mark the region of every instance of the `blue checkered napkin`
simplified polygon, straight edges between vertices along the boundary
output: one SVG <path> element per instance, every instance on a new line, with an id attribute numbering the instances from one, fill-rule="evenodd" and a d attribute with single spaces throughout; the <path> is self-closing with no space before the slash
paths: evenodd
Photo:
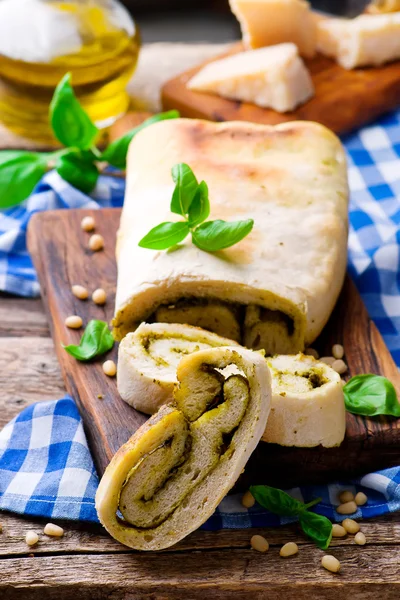
<path id="1" fill-rule="evenodd" d="M 56 172 L 52 171 L 46 174 L 33 195 L 19 206 L 0 212 L 0 290 L 19 295 L 31 297 L 38 296 L 40 292 L 36 274 L 26 246 L 26 235 L 29 218 L 36 212 L 66 208 L 87 208 L 94 209 L 102 207 L 122 207 L 125 184 L 123 180 L 104 175 L 99 178 L 96 188 L 90 197 L 77 190 L 65 182 Z"/>
<path id="2" fill-rule="evenodd" d="M 0 509 L 37 516 L 97 522 L 94 499 L 98 481 L 91 456 L 88 449 L 79 413 L 72 399 L 67 396 L 61 400 L 38 403 L 27 408 L 0 432 Z M 323 501 L 316 507 L 316 511 L 340 522 L 345 517 L 336 513 L 338 493 L 345 489 L 365 492 L 369 497 L 368 504 L 358 509 L 357 517 L 372 517 L 400 509 L 400 467 L 364 476 L 351 482 L 335 483 L 328 486 L 309 486 L 287 490 L 295 497 L 306 502 L 320 496 Z M 207 529 L 263 527 L 290 523 L 293 519 L 278 517 L 259 507 L 248 510 L 241 505 L 241 495 L 230 495 L 223 500 L 215 513 L 203 527 Z"/>
<path id="3" fill-rule="evenodd" d="M 67 396 L 61 400 L 37 403 L 27 408 L 4 427 L 0 434 L 0 508 L 23 514 L 55 518 L 62 518 L 86 521 L 96 521 L 97 517 L 94 505 L 94 497 L 98 484 L 98 480 L 87 444 L 80 416 L 74 401 Z"/>
<path id="4" fill-rule="evenodd" d="M 400 111 L 383 118 L 376 125 L 364 128 L 354 134 L 343 139 L 347 151 L 349 164 L 349 181 L 351 190 L 349 252 L 349 270 L 362 296 L 371 317 L 375 322 L 395 360 L 396 364 L 400 367 L 400 261 L 399 257 L 400 239 Z"/>

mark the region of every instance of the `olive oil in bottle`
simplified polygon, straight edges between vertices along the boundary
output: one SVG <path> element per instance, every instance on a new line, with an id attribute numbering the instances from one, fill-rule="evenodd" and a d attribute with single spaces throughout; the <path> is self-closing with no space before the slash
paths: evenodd
<path id="1" fill-rule="evenodd" d="M 140 44 L 139 35 L 134 22 L 124 7 L 117 0 L 69 0 L 64 2 L 57 0 L 0 0 L 0 121 L 16 134 L 49 144 L 54 141 L 48 122 L 48 109 L 56 85 L 67 72 L 71 72 L 74 90 L 88 114 L 100 129 L 105 128 L 126 111 L 129 104 L 126 85 L 136 65 Z"/>

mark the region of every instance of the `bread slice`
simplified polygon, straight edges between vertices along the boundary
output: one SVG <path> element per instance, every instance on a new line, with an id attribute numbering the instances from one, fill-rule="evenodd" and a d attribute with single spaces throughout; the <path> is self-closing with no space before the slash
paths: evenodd
<path id="1" fill-rule="evenodd" d="M 237 480 L 264 431 L 270 409 L 271 389 L 269 370 L 261 354 L 237 347 L 228 347 L 203 350 L 184 357 L 178 365 L 177 374 L 178 383 L 173 404 L 164 406 L 139 429 L 131 439 L 118 450 L 103 475 L 96 496 L 96 508 L 101 523 L 114 538 L 127 546 L 140 550 L 159 550 L 171 546 L 196 529 L 211 516 L 220 502 Z M 233 365 L 237 374 L 224 376 L 224 370 Z"/>
<path id="2" fill-rule="evenodd" d="M 117 244 L 118 280 L 113 334 L 118 341 L 142 322 L 174 318 L 174 312 L 193 325 L 206 325 L 229 339 L 234 328 L 241 330 L 241 344 L 265 350 L 267 354 L 297 353 L 316 338 L 329 318 L 341 288 L 347 265 L 348 191 L 345 153 L 339 139 L 322 125 L 310 122 L 291 122 L 272 126 L 241 122 L 214 123 L 192 119 L 175 119 L 154 124 L 139 132 L 130 145 L 127 164 L 127 185 Z M 189 238 L 169 251 L 153 251 L 138 246 L 139 240 L 158 223 L 181 218 L 170 213 L 170 202 L 174 187 L 170 168 L 181 162 L 189 164 L 199 181 L 204 180 L 208 184 L 211 209 L 210 220 L 223 219 L 231 221 L 250 218 L 254 220 L 253 231 L 238 244 L 219 252 L 205 252 L 196 247 Z"/>
<path id="3" fill-rule="evenodd" d="M 272 388 L 271 410 L 265 431 L 262 437 L 262 441 L 278 444 L 284 446 L 309 447 L 315 447 L 320 445 L 328 448 L 340 445 L 345 436 L 346 422 L 343 388 L 340 376 L 330 367 L 324 363 L 316 361 L 313 357 L 300 354 L 296 356 L 277 356 L 266 360 L 271 372 Z"/>
<path id="4" fill-rule="evenodd" d="M 148 414 L 153 414 L 164 404 L 172 402 L 174 386 L 177 381 L 176 370 L 181 358 L 188 354 L 209 348 L 235 345 L 234 341 L 226 339 L 203 329 L 186 325 L 161 323 L 148 324 L 143 322 L 134 333 L 129 333 L 121 342 L 119 346 L 117 382 L 119 393 L 123 400 L 138 410 Z"/>
<path id="5" fill-rule="evenodd" d="M 262 107 L 271 108 L 282 113 L 294 110 L 298 106 L 304 103 L 314 95 L 314 89 L 310 74 L 299 56 L 297 47 L 291 43 L 285 43 L 240 53 L 209 63 L 204 67 L 188 82 L 187 87 L 197 91 L 211 93 L 234 100 L 249 102 Z"/>
<path id="6" fill-rule="evenodd" d="M 321 445 L 325 447 L 338 446 L 343 440 L 346 428 L 344 399 L 341 378 L 334 370 L 324 363 L 316 361 L 312 356 L 299 354 L 295 356 L 280 355 L 265 359 L 271 372 L 272 390 L 271 410 L 262 441 L 279 444 L 284 446 L 313 447 Z M 120 344 L 118 366 L 118 388 L 122 398 L 136 408 L 151 415 L 163 404 L 172 402 L 174 386 L 177 380 L 176 369 L 181 357 L 206 347 L 229 345 L 230 341 L 197 328 L 181 325 L 142 324 L 135 333 L 128 334 Z"/>
<path id="7" fill-rule="evenodd" d="M 230 7 L 240 24 L 244 43 L 247 48 L 257 48 L 289 42 L 296 44 L 301 55 L 309 58 L 314 56 L 315 52 L 316 35 L 315 20 L 312 12 L 309 3 L 303 0 L 230 0 Z"/>

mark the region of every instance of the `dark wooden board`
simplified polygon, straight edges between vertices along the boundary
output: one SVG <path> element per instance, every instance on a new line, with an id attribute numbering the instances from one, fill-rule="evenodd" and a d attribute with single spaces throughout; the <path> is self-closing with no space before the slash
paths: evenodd
<path id="1" fill-rule="evenodd" d="M 29 248 L 39 275 L 45 309 L 49 318 L 51 332 L 67 389 L 78 403 L 99 474 L 101 474 L 115 452 L 147 418 L 123 402 L 118 396 L 115 380 L 103 375 L 101 359 L 89 364 L 77 362 L 62 348 L 62 344 L 78 343 L 82 332 L 66 329 L 64 319 L 73 313 L 82 316 L 85 325 L 92 318 L 112 320 L 117 272 L 115 258 L 115 236 L 120 216 L 120 209 L 103 209 L 98 211 L 80 210 L 64 210 L 38 213 L 31 219 L 28 235 Z M 253 454 L 239 483 L 243 487 L 251 483 L 265 482 L 274 485 L 289 486 L 301 483 L 322 481 L 338 477 L 345 478 L 354 474 L 398 464 L 400 460 L 400 421 L 386 417 L 366 419 L 348 414 L 346 440 L 338 449 L 296 449 L 261 443 Z M 350 375 L 369 372 L 382 374 L 391 379 L 400 393 L 400 375 L 382 338 L 369 317 L 354 284 L 347 278 L 337 306 L 320 339 L 314 344 L 322 354 L 330 354 L 333 343 L 343 343 Z M 88 248 L 89 234 L 81 230 L 80 221 L 87 213 L 95 216 L 98 231 L 105 237 L 104 251 L 93 253 Z M 71 294 L 71 286 L 77 283 L 85 286 L 92 291 L 99 286 L 107 290 L 108 300 L 104 307 L 96 306 L 91 300 L 80 301 Z M 116 345 L 107 357 L 117 358 Z"/>
<path id="2" fill-rule="evenodd" d="M 345 70 L 329 58 L 319 55 L 305 62 L 311 73 L 316 95 L 309 101 L 292 112 L 283 114 L 248 103 L 229 100 L 215 95 L 188 90 L 186 82 L 210 60 L 170 80 L 162 87 L 162 103 L 165 110 L 178 109 L 182 117 L 199 118 L 215 121 L 228 121 L 237 120 L 268 124 L 275 124 L 287 121 L 300 120 L 310 120 L 320 122 L 340 135 L 353 130 L 400 106 L 400 60 L 378 68 L 366 68 L 349 71 Z M 228 54 L 233 54 L 244 49 L 240 42 L 234 45 Z"/>

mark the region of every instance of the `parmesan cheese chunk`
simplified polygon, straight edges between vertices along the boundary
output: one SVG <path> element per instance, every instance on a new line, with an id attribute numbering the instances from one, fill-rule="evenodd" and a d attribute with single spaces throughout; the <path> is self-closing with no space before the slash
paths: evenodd
<path id="1" fill-rule="evenodd" d="M 400 58 L 400 12 L 390 14 L 362 15 L 352 20 L 336 19 L 321 19 L 318 23 L 318 34 L 317 47 L 320 52 L 336 59 L 339 64 L 346 69 L 352 69 L 365 66 L 378 66 Z"/>
<path id="2" fill-rule="evenodd" d="M 316 48 L 316 26 L 315 17 L 311 11 L 308 2 L 301 0 L 230 0 L 230 6 L 241 26 L 243 40 L 247 48 L 258 48 L 288 42 L 296 43 L 301 55 L 307 57 L 314 56 Z"/>
<path id="3" fill-rule="evenodd" d="M 210 63 L 198 72 L 187 84 L 189 88 L 197 91 L 213 93 L 230 99 L 251 102 L 261 107 L 272 108 L 279 112 L 290 111 L 313 96 L 314 90 L 311 78 L 303 62 L 299 56 L 296 46 L 290 42 L 274 46 L 239 53 Z"/>

